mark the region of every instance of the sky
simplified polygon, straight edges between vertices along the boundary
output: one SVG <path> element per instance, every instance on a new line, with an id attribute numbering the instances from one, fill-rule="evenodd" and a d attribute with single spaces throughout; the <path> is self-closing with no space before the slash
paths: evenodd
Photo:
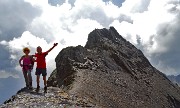
<path id="1" fill-rule="evenodd" d="M 180 49 L 178 48 L 180 45 L 180 1 L 178 0 L 1 0 L 0 3 L 0 59 L 1 60 L 0 67 L 0 79 L 11 77 L 23 80 L 21 68 L 18 63 L 19 58 L 23 55 L 22 49 L 28 46 L 31 50 L 30 54 L 35 54 L 37 46 L 41 46 L 44 52 L 53 46 L 55 42 L 59 43 L 57 47 L 50 52 L 46 58 L 47 63 L 48 77 L 55 68 L 55 58 L 62 48 L 69 46 L 85 45 L 89 33 L 96 28 L 108 28 L 113 25 L 117 31 L 127 40 L 134 44 L 137 48 L 141 49 L 152 65 L 167 75 L 176 75 L 180 74 Z M 35 77 L 33 74 L 33 76 L 35 85 Z M 1 81 L 0 85 L 3 85 Z"/>

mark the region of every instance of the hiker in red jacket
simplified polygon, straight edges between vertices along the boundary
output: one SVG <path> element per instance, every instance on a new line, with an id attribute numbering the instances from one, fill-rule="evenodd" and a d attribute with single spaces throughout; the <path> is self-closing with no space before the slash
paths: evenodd
<path id="1" fill-rule="evenodd" d="M 46 63 L 45 58 L 47 54 L 48 56 L 48 54 L 54 47 L 58 45 L 58 43 L 54 43 L 53 47 L 48 50 L 49 51 L 43 52 L 42 53 L 42 49 L 39 45 L 37 48 L 37 53 L 35 55 L 36 59 L 35 62 L 37 62 L 36 73 L 35 73 L 37 77 L 36 76 L 37 80 L 37 87 L 36 92 L 38 92 L 40 88 L 39 84 L 40 80 L 39 82 L 40 78 L 41 73 L 42 74 L 44 82 L 44 90 L 45 94 L 47 91 L 47 87 L 46 74 L 47 76 L 46 67 Z"/>

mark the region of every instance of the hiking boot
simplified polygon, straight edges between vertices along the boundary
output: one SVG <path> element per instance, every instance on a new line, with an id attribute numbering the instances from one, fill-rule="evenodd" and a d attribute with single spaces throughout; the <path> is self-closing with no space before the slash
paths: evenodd
<path id="1" fill-rule="evenodd" d="M 29 87 L 29 85 L 27 83 L 25 89 L 28 89 Z"/>
<path id="2" fill-rule="evenodd" d="M 39 92 L 40 86 L 37 86 L 36 91 L 37 92 Z"/>
<path id="3" fill-rule="evenodd" d="M 44 89 L 44 93 L 47 93 L 47 86 L 45 86 Z"/>
<path id="4" fill-rule="evenodd" d="M 29 90 L 33 90 L 33 87 L 31 86 L 29 86 Z"/>
<path id="5" fill-rule="evenodd" d="M 30 81 L 28 89 L 31 90 L 33 89 L 32 85 L 32 81 L 31 83 Z"/>
<path id="6" fill-rule="evenodd" d="M 32 82 L 29 82 L 29 86 L 33 87 L 32 86 Z"/>

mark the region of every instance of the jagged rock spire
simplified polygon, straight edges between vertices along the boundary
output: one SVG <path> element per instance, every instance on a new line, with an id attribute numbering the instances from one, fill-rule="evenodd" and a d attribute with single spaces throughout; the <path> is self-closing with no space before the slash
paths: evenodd
<path id="1" fill-rule="evenodd" d="M 85 48 L 87 48 L 98 47 L 99 45 L 104 43 L 107 39 L 111 41 L 112 42 L 122 44 L 124 42 L 126 42 L 126 40 L 120 35 L 119 34 L 114 27 L 110 27 L 110 28 L 108 31 L 106 28 L 102 29 L 96 29 L 89 34 L 87 44 L 86 42 Z"/>

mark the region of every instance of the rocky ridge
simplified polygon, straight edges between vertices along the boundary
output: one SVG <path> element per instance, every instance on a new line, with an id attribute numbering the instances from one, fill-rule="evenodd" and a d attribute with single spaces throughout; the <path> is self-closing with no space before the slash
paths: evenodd
<path id="1" fill-rule="evenodd" d="M 124 39 L 115 29 L 113 26 L 108 29 L 96 29 L 91 32 L 88 37 L 88 40 L 85 46 L 68 47 L 62 50 L 57 56 L 55 60 L 56 62 L 56 69 L 51 75 L 48 80 L 48 94 L 43 94 L 41 89 L 39 94 L 22 89 L 15 95 L 11 99 L 7 101 L 2 105 L 0 107 L 61 107 L 68 107 L 72 108 L 77 107 L 113 108 L 180 108 L 180 90 L 178 86 L 173 84 L 165 75 L 152 66 L 148 60 L 143 54 L 142 52 L 129 42 Z"/>
<path id="2" fill-rule="evenodd" d="M 8 100 L 3 103 L 5 104 L 0 105 L 1 108 L 65 108 L 67 107 L 76 108 L 91 107 L 95 107 L 87 98 L 83 97 L 78 97 L 74 95 L 70 95 L 62 90 L 61 88 L 53 87 L 49 87 L 47 92 L 48 93 L 44 94 L 42 89 L 37 93 L 36 94 L 35 89 L 31 90 L 30 90 L 23 88 L 17 92 L 17 94 L 13 96 Z"/>
<path id="3" fill-rule="evenodd" d="M 86 43 L 85 47 L 80 46 L 74 47 L 69 47 L 62 50 L 55 59 L 56 63 L 56 72 L 52 74 L 48 81 L 49 86 L 59 87 L 63 87 L 64 90 L 71 94 L 75 94 L 79 96 L 85 96 L 95 104 L 99 107 L 110 108 L 153 108 L 180 108 L 180 91 L 179 87 L 175 85 L 162 73 L 152 66 L 148 60 L 143 54 L 142 52 L 129 42 L 124 39 L 116 30 L 114 27 L 110 27 L 110 29 L 96 29 L 89 34 L 87 43 Z"/>

